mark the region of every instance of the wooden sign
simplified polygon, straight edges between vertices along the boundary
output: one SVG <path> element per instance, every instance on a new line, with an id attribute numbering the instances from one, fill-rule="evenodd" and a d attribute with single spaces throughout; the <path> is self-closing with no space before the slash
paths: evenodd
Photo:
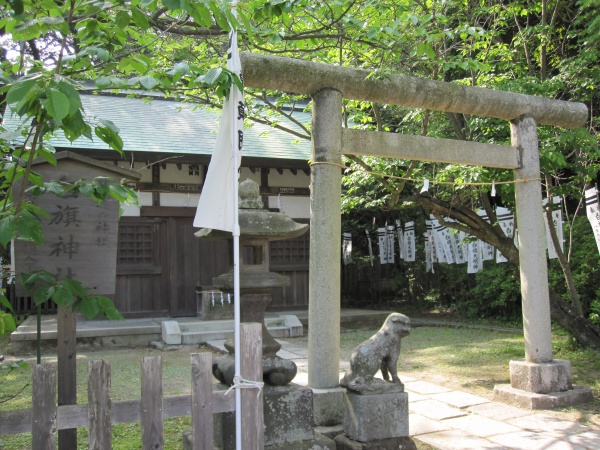
<path id="1" fill-rule="evenodd" d="M 50 194 L 46 194 L 40 197 L 30 200 L 47 212 L 50 217 L 42 218 L 43 245 L 18 240 L 14 242 L 14 260 L 17 277 L 22 273 L 37 270 L 45 270 L 58 276 L 76 279 L 95 294 L 113 294 L 115 289 L 117 252 L 119 202 L 111 198 L 99 204 L 82 194 L 60 197 Z M 74 181 L 81 178 L 91 181 L 97 177 L 108 177 L 105 183 L 118 183 L 123 176 L 127 175 L 135 177 L 135 173 L 97 161 L 64 151 L 69 154 L 60 158 L 56 167 L 46 164 L 37 165 L 34 170 L 42 174 L 45 180 L 63 180 Z M 25 295 L 22 286 L 17 282 L 17 295 Z"/>

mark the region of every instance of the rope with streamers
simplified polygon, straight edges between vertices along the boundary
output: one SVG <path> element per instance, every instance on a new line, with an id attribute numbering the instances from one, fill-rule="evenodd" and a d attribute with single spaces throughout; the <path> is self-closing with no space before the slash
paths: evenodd
<path id="1" fill-rule="evenodd" d="M 448 185 L 457 186 L 488 186 L 505 184 L 505 185 L 530 182 L 535 181 L 542 181 L 542 178 L 531 178 L 525 177 L 522 179 L 518 179 L 507 181 L 474 182 L 460 182 L 442 181 L 428 180 L 430 184 Z M 407 177 L 402 177 L 373 171 L 369 171 L 361 168 L 362 169 L 352 169 L 350 170 L 364 172 L 364 173 L 381 177 L 395 179 L 417 183 L 424 183 L 426 179 L 418 179 Z M 344 169 L 351 169 L 347 166 L 332 162 L 322 161 L 324 162 L 311 162 L 310 165 L 330 165 Z"/>
<path id="2" fill-rule="evenodd" d="M 264 386 L 264 382 L 248 380 L 244 379 L 239 376 L 234 376 L 233 383 L 225 393 L 226 396 L 232 391 L 236 389 L 258 389 L 257 397 L 260 395 Z"/>

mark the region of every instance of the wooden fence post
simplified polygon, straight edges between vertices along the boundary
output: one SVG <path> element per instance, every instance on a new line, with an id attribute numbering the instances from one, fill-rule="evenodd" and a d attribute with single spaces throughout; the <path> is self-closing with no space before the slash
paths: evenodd
<path id="1" fill-rule="evenodd" d="M 57 407 L 56 403 L 57 387 L 56 369 L 53 365 L 46 363 L 33 366 L 32 385 L 32 448 L 38 450 L 56 450 Z"/>
<path id="2" fill-rule="evenodd" d="M 110 391 L 111 389 L 111 377 L 110 362 L 102 360 L 88 361 L 88 448 L 91 450 L 110 450 L 112 447 L 111 441 L 112 417 L 112 407 Z"/>
<path id="3" fill-rule="evenodd" d="M 191 370 L 192 374 L 191 389 L 192 415 L 192 448 L 195 450 L 211 450 L 213 447 L 213 407 L 212 400 L 213 396 L 212 387 L 212 355 L 209 351 L 204 353 L 191 354 Z"/>
<path id="4" fill-rule="evenodd" d="M 162 371 L 162 360 L 160 356 L 154 357 L 146 357 L 142 358 L 141 367 L 141 395 L 140 410 L 142 430 L 142 448 L 147 449 L 160 450 L 164 448 L 163 402 Z"/>
<path id="5" fill-rule="evenodd" d="M 58 307 L 57 314 L 57 360 L 58 382 L 58 406 L 77 404 L 76 381 L 76 316 L 70 307 Z M 58 442 L 59 450 L 70 450 L 77 447 L 77 429 L 66 429 L 58 431 Z"/>
<path id="6" fill-rule="evenodd" d="M 242 416 L 242 441 L 244 448 L 251 449 L 264 449 L 264 427 L 263 394 L 262 390 L 257 389 L 241 389 Z M 240 374 L 243 380 L 263 382 L 262 369 L 262 325 L 257 323 L 245 323 L 241 324 L 240 335 L 241 354 Z"/>

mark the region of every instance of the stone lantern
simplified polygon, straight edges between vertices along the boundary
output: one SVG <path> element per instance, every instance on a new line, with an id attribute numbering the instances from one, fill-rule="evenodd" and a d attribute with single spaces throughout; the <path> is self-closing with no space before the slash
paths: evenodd
<path id="1" fill-rule="evenodd" d="M 248 178 L 239 184 L 240 264 L 240 322 L 262 322 L 263 378 L 267 384 L 281 386 L 290 382 L 296 374 L 297 370 L 295 363 L 275 355 L 282 347 L 269 333 L 264 323 L 265 310 L 270 301 L 274 291 L 290 285 L 289 277 L 269 271 L 269 241 L 285 239 L 300 236 L 307 231 L 308 225 L 295 222 L 285 214 L 264 209 L 260 197 L 258 184 Z M 234 370 L 234 345 L 232 335 L 225 344 L 228 354 L 216 359 L 213 365 L 213 374 L 220 381 L 228 385 L 233 384 Z M 213 285 L 226 292 L 233 292 L 233 271 L 229 272 L 213 278 Z M 194 234 L 198 237 L 208 239 L 232 239 L 231 233 L 219 230 L 203 229 Z"/>

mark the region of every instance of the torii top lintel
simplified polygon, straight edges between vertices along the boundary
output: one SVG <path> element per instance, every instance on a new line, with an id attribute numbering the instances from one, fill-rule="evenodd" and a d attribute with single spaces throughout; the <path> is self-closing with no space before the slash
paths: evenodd
<path id="1" fill-rule="evenodd" d="M 241 58 L 245 85 L 249 87 L 276 90 L 298 94 L 313 94 L 324 88 L 331 88 L 339 90 L 344 98 L 372 102 L 483 116 L 511 120 L 526 114 L 534 115 L 536 123 L 571 128 L 583 126 L 588 118 L 588 110 L 586 104 L 556 100 L 509 92 L 466 86 L 450 83 L 392 74 L 381 78 L 369 77 L 368 71 L 270 55 L 242 53 Z"/>

